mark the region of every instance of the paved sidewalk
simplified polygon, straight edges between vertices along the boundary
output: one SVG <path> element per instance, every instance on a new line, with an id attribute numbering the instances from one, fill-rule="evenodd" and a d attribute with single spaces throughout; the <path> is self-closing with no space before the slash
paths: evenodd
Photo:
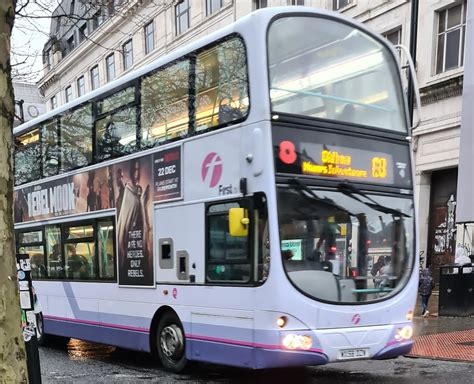
<path id="1" fill-rule="evenodd" d="M 470 361 L 474 362 L 474 317 L 438 317 L 438 292 L 434 291 L 429 303 L 429 309 L 430 315 L 424 319 L 421 315 L 421 305 L 419 297 L 415 308 L 414 329 L 414 339 L 415 343 L 413 349 L 407 356 L 412 357 L 419 357 L 445 360 Z"/>

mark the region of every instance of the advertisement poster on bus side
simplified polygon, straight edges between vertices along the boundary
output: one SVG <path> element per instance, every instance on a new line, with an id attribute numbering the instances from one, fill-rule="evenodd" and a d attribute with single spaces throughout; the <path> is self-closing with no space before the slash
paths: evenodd
<path id="1" fill-rule="evenodd" d="M 152 226 L 153 203 L 178 199 L 182 197 L 182 146 L 177 146 L 153 154 L 125 161 L 35 185 L 19 188 L 14 193 L 14 215 L 15 223 L 23 223 L 97 211 L 115 209 L 116 219 L 118 274 L 119 285 L 154 286 L 154 264 Z"/>
<path id="2" fill-rule="evenodd" d="M 153 203 L 152 188 L 151 156 L 141 157 L 113 165 L 114 185 L 113 191 L 116 210 L 116 224 L 118 271 L 118 285 L 154 286 L 154 274 L 152 224 Z"/>
<path id="3" fill-rule="evenodd" d="M 182 197 L 181 188 L 181 146 L 158 152 L 153 155 L 154 192 L 154 201 L 160 201 L 165 200 L 178 199 Z"/>

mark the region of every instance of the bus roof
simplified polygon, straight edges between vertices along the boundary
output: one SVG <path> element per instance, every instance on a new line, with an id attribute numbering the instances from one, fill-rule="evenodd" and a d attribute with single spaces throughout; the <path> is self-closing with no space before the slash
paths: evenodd
<path id="1" fill-rule="evenodd" d="M 274 7 L 259 9 L 220 29 L 196 40 L 186 45 L 156 59 L 152 62 L 142 66 L 82 96 L 14 128 L 13 133 L 14 136 L 27 132 L 31 128 L 42 122 L 82 104 L 99 96 L 107 93 L 143 75 L 191 53 L 233 33 L 237 33 L 243 36 L 246 44 L 249 45 L 249 41 L 246 37 L 254 37 L 256 32 L 264 37 L 266 32 L 267 26 L 273 18 L 279 15 L 302 15 L 306 14 L 324 16 L 343 21 L 360 29 L 371 36 L 377 39 L 388 48 L 394 52 L 393 48 L 388 44 L 379 36 L 368 29 L 362 24 L 356 20 L 350 19 L 336 12 L 326 10 L 312 7 L 298 6 L 284 6 L 282 7 Z"/>

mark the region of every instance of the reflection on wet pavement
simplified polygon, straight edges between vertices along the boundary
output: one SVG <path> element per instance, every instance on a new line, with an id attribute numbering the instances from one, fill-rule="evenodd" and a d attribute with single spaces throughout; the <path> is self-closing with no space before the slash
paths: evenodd
<path id="1" fill-rule="evenodd" d="M 116 349 L 115 347 L 99 344 L 91 343 L 84 341 L 76 339 L 70 339 L 67 345 L 68 349 L 68 353 L 71 360 L 80 360 L 91 359 L 91 358 L 103 360 L 110 357 L 110 356 Z"/>

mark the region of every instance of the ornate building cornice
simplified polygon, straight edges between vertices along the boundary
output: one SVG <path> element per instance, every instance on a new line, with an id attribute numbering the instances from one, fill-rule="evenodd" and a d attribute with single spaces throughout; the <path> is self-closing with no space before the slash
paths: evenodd
<path id="1" fill-rule="evenodd" d="M 448 98 L 462 95 L 463 83 L 463 75 L 452 78 L 421 88 L 420 87 L 421 104 L 425 105 L 437 102 Z"/>
<path id="2" fill-rule="evenodd" d="M 44 98 L 46 90 L 53 84 L 59 80 L 59 76 L 56 74 L 51 75 L 46 81 L 43 81 L 39 87 L 39 92 Z"/>

